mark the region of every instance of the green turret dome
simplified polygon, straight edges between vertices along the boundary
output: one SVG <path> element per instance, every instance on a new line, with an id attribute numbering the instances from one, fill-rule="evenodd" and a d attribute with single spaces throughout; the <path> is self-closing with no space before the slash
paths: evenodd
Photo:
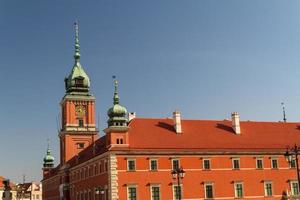
<path id="1" fill-rule="evenodd" d="M 119 98 L 117 89 L 118 87 L 118 83 L 115 79 L 115 90 L 113 100 L 114 105 L 107 111 L 107 115 L 109 116 L 108 122 L 107 120 L 108 126 L 127 126 L 127 109 L 119 104 Z"/>
<path id="2" fill-rule="evenodd" d="M 54 166 L 54 158 L 51 154 L 51 149 L 49 147 L 49 143 L 48 146 L 46 155 L 43 160 L 44 161 L 43 166 L 46 167 L 50 167 L 50 168 Z"/>
<path id="3" fill-rule="evenodd" d="M 75 59 L 75 63 L 70 74 L 66 79 L 65 77 L 65 88 L 67 93 L 77 92 L 81 93 L 83 92 L 85 93 L 89 91 L 90 85 L 90 80 L 88 76 L 84 70 L 80 63 L 80 49 L 78 33 L 78 26 L 75 22 L 75 28 L 76 32 L 75 37 L 75 53 L 74 57 Z"/>

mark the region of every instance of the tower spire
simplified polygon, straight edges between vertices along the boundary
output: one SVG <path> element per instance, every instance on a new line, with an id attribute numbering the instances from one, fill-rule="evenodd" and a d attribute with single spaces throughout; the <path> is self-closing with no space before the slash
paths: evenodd
<path id="1" fill-rule="evenodd" d="M 79 25 L 77 20 L 74 24 L 75 32 L 75 55 L 74 53 L 75 62 L 79 62 L 80 58 L 80 51 L 79 36 Z"/>
<path id="2" fill-rule="evenodd" d="M 283 121 L 286 122 L 287 118 L 286 120 L 286 115 L 284 103 L 282 101 L 281 106 L 282 104 L 283 116 Z"/>
<path id="3" fill-rule="evenodd" d="M 116 76 L 113 76 L 114 82 L 115 91 L 114 92 L 114 99 L 113 97 L 114 103 L 113 101 L 114 105 L 119 104 L 118 88 L 118 81 L 116 80 Z"/>

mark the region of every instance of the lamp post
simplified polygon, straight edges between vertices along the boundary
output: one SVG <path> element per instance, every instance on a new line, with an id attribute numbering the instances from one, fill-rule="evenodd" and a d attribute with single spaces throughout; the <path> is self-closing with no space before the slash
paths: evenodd
<path id="1" fill-rule="evenodd" d="M 177 168 L 171 171 L 172 177 L 175 181 L 177 178 L 177 182 L 179 190 L 177 190 L 178 196 L 179 197 L 178 200 L 181 200 L 182 199 L 181 195 L 182 196 L 181 192 L 180 179 L 183 179 L 185 175 L 185 172 L 182 167 L 178 168 Z"/>
<path id="2" fill-rule="evenodd" d="M 298 147 L 295 143 L 294 147 L 289 148 L 288 146 L 286 153 L 284 155 L 286 159 L 289 163 L 289 165 L 292 161 L 294 156 L 295 159 L 296 165 L 297 176 L 298 184 L 298 195 L 300 191 L 300 178 L 299 173 L 298 160 L 298 156 L 300 153 L 300 147 Z"/>
<path id="3" fill-rule="evenodd" d="M 103 199 L 104 191 L 104 189 L 100 187 L 96 187 L 98 188 L 95 188 L 95 193 L 98 197 L 99 193 L 101 196 L 101 200 Z"/>

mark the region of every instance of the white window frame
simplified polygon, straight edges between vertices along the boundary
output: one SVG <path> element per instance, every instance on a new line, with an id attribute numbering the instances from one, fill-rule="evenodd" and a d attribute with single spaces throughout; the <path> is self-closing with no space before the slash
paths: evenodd
<path id="1" fill-rule="evenodd" d="M 271 181 L 264 181 L 264 186 L 265 196 L 267 197 L 271 197 L 275 194 L 272 193 L 274 193 L 273 188 L 273 182 Z M 269 195 L 267 193 L 267 187 L 266 186 L 267 184 L 271 184 L 271 193 L 273 194 Z"/>
<path id="2" fill-rule="evenodd" d="M 235 170 L 239 170 L 241 167 L 240 158 L 232 158 L 232 169 Z M 235 160 L 237 160 L 239 164 L 238 163 L 239 167 L 237 168 L 235 168 L 234 163 Z"/>
<path id="3" fill-rule="evenodd" d="M 214 184 L 211 182 L 207 182 L 205 183 L 204 184 L 204 191 L 205 199 L 214 199 L 215 198 L 214 195 Z M 207 196 L 206 186 L 210 185 L 212 186 L 212 197 L 207 197 Z"/>
<path id="4" fill-rule="evenodd" d="M 244 198 L 244 186 L 243 182 L 239 181 L 238 182 L 234 182 L 234 186 L 235 198 L 240 198 Z M 240 197 L 238 195 L 237 189 L 237 185 L 242 185 L 242 196 Z"/>
<path id="5" fill-rule="evenodd" d="M 291 194 L 294 195 L 299 195 L 300 193 L 300 191 L 298 191 L 298 194 L 295 194 L 295 191 L 293 189 L 293 183 L 298 183 L 299 185 L 298 181 L 294 180 L 291 180 L 290 182 L 290 186 Z M 298 187 L 299 187 L 299 186 L 298 185 Z"/>
<path id="6" fill-rule="evenodd" d="M 203 169 L 203 170 L 211 170 L 211 159 L 207 158 L 203 158 L 202 164 L 203 166 L 202 165 Z M 208 161 L 209 163 L 209 168 L 207 169 L 205 167 L 205 161 Z"/>
<path id="7" fill-rule="evenodd" d="M 127 198 L 125 199 L 130 200 L 129 197 L 129 188 L 135 188 L 136 190 L 136 199 L 138 199 L 138 189 L 136 188 L 138 188 L 136 184 L 128 184 L 127 187 Z"/>
<path id="8" fill-rule="evenodd" d="M 179 184 L 174 184 L 172 185 L 173 195 L 173 200 L 177 200 L 175 194 L 176 194 L 175 189 L 176 185 L 177 187 L 178 185 Z M 180 186 L 181 198 L 182 200 L 183 198 L 183 185 L 181 184 L 178 186 Z"/>
<path id="9" fill-rule="evenodd" d="M 256 160 L 256 169 L 264 169 L 264 167 L 263 158 L 261 157 L 257 157 Z M 258 168 L 258 160 L 261 160 L 262 164 L 262 168 Z"/>
<path id="10" fill-rule="evenodd" d="M 171 164 L 172 170 L 174 170 L 173 165 L 173 161 L 177 160 L 178 162 L 178 166 L 180 169 L 180 159 L 176 158 L 172 158 L 174 159 L 171 159 Z"/>
<path id="11" fill-rule="evenodd" d="M 159 189 L 159 199 L 162 199 L 161 194 L 161 189 L 160 184 L 150 184 L 150 194 L 151 200 L 153 200 L 152 192 L 152 188 L 154 187 L 158 187 Z"/>
<path id="12" fill-rule="evenodd" d="M 280 167 L 277 165 L 279 165 L 278 160 L 278 158 L 273 158 L 275 157 L 271 158 L 271 169 L 277 169 Z M 273 160 L 276 160 L 277 166 L 276 168 L 273 166 Z"/>
<path id="13" fill-rule="evenodd" d="M 127 161 L 127 171 L 136 171 L 136 159 L 130 158 L 128 158 Z M 133 169 L 129 169 L 129 161 L 134 161 L 134 169 L 132 170 Z M 105 169 L 105 166 L 104 167 Z"/>
<path id="14" fill-rule="evenodd" d="M 289 168 L 291 169 L 295 169 L 297 166 L 295 157 L 294 159 L 293 157 L 290 163 L 289 161 Z M 292 162 L 296 163 L 295 164 L 294 168 L 293 166 L 292 168 Z"/>
<path id="15" fill-rule="evenodd" d="M 158 171 L 158 159 L 151 158 L 150 160 L 149 158 L 149 170 L 152 171 Z M 151 166 L 151 161 L 156 161 L 156 169 L 152 169 Z"/>

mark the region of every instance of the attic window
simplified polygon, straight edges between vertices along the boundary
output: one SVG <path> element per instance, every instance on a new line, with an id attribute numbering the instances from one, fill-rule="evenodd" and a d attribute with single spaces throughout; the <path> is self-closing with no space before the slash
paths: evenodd
<path id="1" fill-rule="evenodd" d="M 77 143 L 77 149 L 83 149 L 84 147 L 84 143 Z"/>
<path id="2" fill-rule="evenodd" d="M 75 80 L 75 85 L 79 86 L 83 86 L 83 80 L 85 80 L 81 77 L 77 78 Z"/>

